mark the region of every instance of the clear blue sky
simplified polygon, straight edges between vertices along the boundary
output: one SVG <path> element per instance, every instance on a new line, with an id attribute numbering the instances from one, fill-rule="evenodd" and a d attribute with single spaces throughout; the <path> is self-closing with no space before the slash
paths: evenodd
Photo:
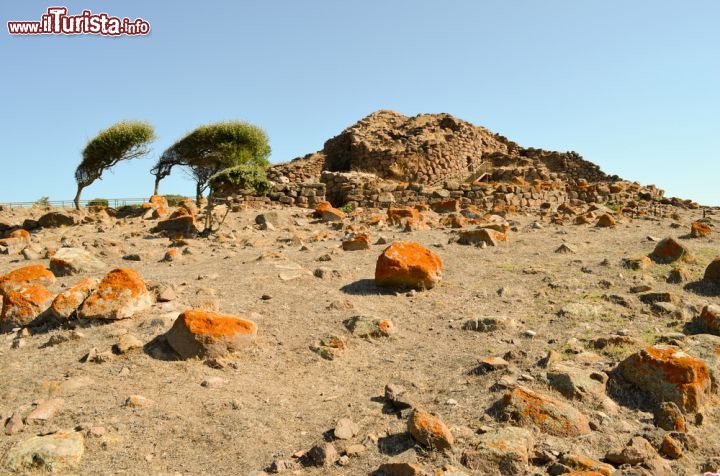
<path id="1" fill-rule="evenodd" d="M 178 137 L 202 123 L 227 119 L 246 119 L 267 129 L 276 163 L 320 149 L 324 141 L 374 110 L 385 108 L 412 115 L 423 112 L 447 112 L 499 132 L 523 145 L 578 152 L 610 173 L 666 188 L 669 194 L 720 206 L 720 1 L 603 0 L 495 1 L 367 0 L 355 2 L 337 0 L 173 1 L 69 1 L 3 0 L 0 10 L 1 105 L 0 124 L 0 201 L 73 198 L 73 173 L 87 139 L 119 119 L 143 119 L 155 124 L 158 136 L 151 158 L 125 163 L 86 190 L 83 197 L 143 197 L 151 193 L 153 182 L 148 172 L 157 156 Z M 153 30 L 149 37 L 40 36 L 9 37 L 5 24 L 9 20 L 36 20 L 50 5 L 65 5 L 74 14 L 85 8 L 150 21 Z M 193 194 L 193 184 L 179 170 L 164 182 L 161 192 Z"/>

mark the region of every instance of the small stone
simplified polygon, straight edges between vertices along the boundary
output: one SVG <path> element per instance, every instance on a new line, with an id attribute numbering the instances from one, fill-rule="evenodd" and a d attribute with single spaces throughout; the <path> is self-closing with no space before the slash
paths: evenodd
<path id="1" fill-rule="evenodd" d="M 352 438 L 358 434 L 360 430 L 359 426 L 349 418 L 341 418 L 337 423 L 334 430 L 334 434 L 337 439 L 347 440 Z"/>
<path id="2" fill-rule="evenodd" d="M 665 435 L 661 447 L 661 451 L 667 458 L 672 459 L 677 459 L 682 457 L 683 451 L 683 445 L 670 435 Z"/>
<path id="3" fill-rule="evenodd" d="M 213 377 L 209 377 L 202 381 L 201 386 L 205 387 L 206 388 L 218 388 L 222 386 L 226 383 L 226 380 L 220 377 L 216 376 L 211 376 Z"/>
<path id="4" fill-rule="evenodd" d="M 31 423 L 37 420 L 46 421 L 52 418 L 64 408 L 64 400 L 59 398 L 41 401 L 27 416 L 26 421 L 27 423 Z"/>
<path id="5" fill-rule="evenodd" d="M 306 453 L 309 460 L 314 466 L 327 467 L 334 465 L 339 460 L 339 455 L 336 449 L 332 443 L 323 442 L 313 447 Z"/>
<path id="6" fill-rule="evenodd" d="M 141 395 L 131 395 L 125 400 L 125 405 L 131 407 L 148 407 L 154 405 L 155 403 L 154 401 Z"/>
<path id="7" fill-rule="evenodd" d="M 451 448 L 454 442 L 454 437 L 450 431 L 439 417 L 421 410 L 413 410 L 408 420 L 408 431 L 415 440 L 422 445 L 431 449 L 435 449 L 442 450 Z"/>
<path id="8" fill-rule="evenodd" d="M 479 365 L 474 369 L 474 373 L 481 375 L 503 369 L 507 368 L 510 364 L 502 358 L 498 357 L 486 357 L 479 361 Z"/>
<path id="9" fill-rule="evenodd" d="M 132 334 L 125 334 L 120 336 L 118 342 L 114 347 L 117 353 L 121 354 L 125 354 L 131 351 L 131 350 L 138 349 L 143 347 L 143 342 Z"/>

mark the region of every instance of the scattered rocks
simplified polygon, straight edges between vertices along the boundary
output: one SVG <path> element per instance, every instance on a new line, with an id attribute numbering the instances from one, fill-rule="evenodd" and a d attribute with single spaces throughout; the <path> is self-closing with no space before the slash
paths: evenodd
<path id="1" fill-rule="evenodd" d="M 480 332 L 491 332 L 499 330 L 511 329 L 515 327 L 515 321 L 506 317 L 485 317 L 483 318 L 477 318 L 466 320 L 463 324 L 463 329 Z"/>
<path id="2" fill-rule="evenodd" d="M 38 403 L 32 411 L 26 416 L 25 421 L 29 424 L 36 421 L 44 421 L 49 420 L 52 418 L 64 408 L 64 400 L 59 398 L 53 398 L 55 399 L 44 400 Z"/>

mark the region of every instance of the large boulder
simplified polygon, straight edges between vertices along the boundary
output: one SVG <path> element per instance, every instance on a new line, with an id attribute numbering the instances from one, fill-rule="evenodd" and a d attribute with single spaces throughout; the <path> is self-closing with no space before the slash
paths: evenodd
<path id="1" fill-rule="evenodd" d="M 103 270 L 107 267 L 105 263 L 95 257 L 89 252 L 80 248 L 60 248 L 50 260 L 50 268 L 56 276 L 67 276 L 94 272 Z"/>
<path id="2" fill-rule="evenodd" d="M 442 263 L 439 257 L 418 243 L 401 241 L 394 243 L 384 250 L 377 260 L 375 274 L 375 280 L 377 285 L 406 288 L 431 289 L 442 279 Z"/>
<path id="3" fill-rule="evenodd" d="M 217 358 L 242 349 L 253 343 L 257 335 L 257 325 L 252 321 L 241 317 L 196 309 L 190 309 L 180 314 L 166 335 L 167 342 L 181 357 L 186 359 L 195 357 L 206 358 Z"/>
<path id="4" fill-rule="evenodd" d="M 19 284 L 25 283 L 30 284 L 50 285 L 56 282 L 56 278 L 54 274 L 43 266 L 41 265 L 31 265 L 14 270 L 4 275 L 0 276 L 0 288 L 6 284 L 10 283 Z"/>
<path id="5" fill-rule="evenodd" d="M 636 385 L 639 389 L 653 398 L 658 404 L 662 402 L 673 402 L 682 410 L 686 412 L 694 412 L 699 410 L 707 399 L 711 389 L 711 380 L 708 366 L 703 360 L 689 355 L 676 347 L 667 345 L 655 345 L 641 350 L 631 355 L 619 364 L 618 371 L 624 379 Z"/>
<path id="6" fill-rule="evenodd" d="M 0 316 L 0 331 L 8 331 L 16 327 L 23 327 L 37 324 L 44 320 L 54 297 L 55 296 L 43 286 L 39 284 L 17 283 L 8 283 L 0 287 L 0 295 L 2 298 L 2 313 Z"/>
<path id="7" fill-rule="evenodd" d="M 78 312 L 78 317 L 85 319 L 115 320 L 129 318 L 138 312 L 148 309 L 153 304 L 153 299 L 144 282 L 138 273 L 131 269 L 125 268 L 117 268 L 109 273 L 102 279 L 97 288 L 84 302 Z"/>
<path id="8" fill-rule="evenodd" d="M 8 470 L 23 473 L 34 470 L 40 470 L 44 472 L 55 472 L 59 471 L 68 474 L 65 470 L 78 466 L 84 453 L 84 438 L 80 432 L 58 432 L 49 435 L 32 437 L 19 443 L 9 450 L 5 459 L 5 465 Z"/>
<path id="9" fill-rule="evenodd" d="M 687 247 L 673 238 L 665 238 L 657 244 L 651 256 L 656 261 L 664 263 L 669 263 L 681 260 L 686 260 L 690 259 L 690 253 Z"/>
<path id="10" fill-rule="evenodd" d="M 71 210 L 72 211 L 55 211 L 49 212 L 42 216 L 38 221 L 39 225 L 44 228 L 52 228 L 78 225 L 81 221 L 82 217 L 79 212 Z"/>
<path id="11" fill-rule="evenodd" d="M 720 257 L 713 260 L 707 267 L 705 271 L 703 280 L 708 283 L 718 285 L 720 286 Z"/>
<path id="12" fill-rule="evenodd" d="M 502 418 L 522 427 L 533 426 L 545 433 L 556 436 L 573 437 L 587 434 L 591 431 L 588 418 L 572 406 L 566 403 L 553 398 L 533 391 L 521 386 L 517 386 L 505 394 L 499 403 L 499 407 Z"/>

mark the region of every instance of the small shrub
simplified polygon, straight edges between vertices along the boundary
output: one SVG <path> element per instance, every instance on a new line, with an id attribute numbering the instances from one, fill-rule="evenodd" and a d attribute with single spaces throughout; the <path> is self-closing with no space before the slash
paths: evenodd
<path id="1" fill-rule="evenodd" d="M 167 200 L 169 206 L 174 207 L 175 207 L 179 206 L 180 202 L 188 197 L 183 196 L 178 194 L 167 194 L 162 196 Z"/>
<path id="2" fill-rule="evenodd" d="M 622 210 L 623 206 L 622 204 L 611 202 L 609 202 L 605 204 L 606 207 L 615 212 L 619 212 Z"/>
<path id="3" fill-rule="evenodd" d="M 109 202 L 107 199 L 101 198 L 96 198 L 91 200 L 90 200 L 87 205 L 88 206 L 94 206 L 109 207 Z"/>
<path id="4" fill-rule="evenodd" d="M 34 207 L 38 207 L 44 209 L 48 209 L 50 208 L 49 197 L 45 196 L 44 196 L 34 202 Z"/>
<path id="5" fill-rule="evenodd" d="M 353 212 L 354 211 L 354 207 L 352 204 L 348 203 L 339 208 L 341 211 L 347 214 L 349 214 Z"/>

